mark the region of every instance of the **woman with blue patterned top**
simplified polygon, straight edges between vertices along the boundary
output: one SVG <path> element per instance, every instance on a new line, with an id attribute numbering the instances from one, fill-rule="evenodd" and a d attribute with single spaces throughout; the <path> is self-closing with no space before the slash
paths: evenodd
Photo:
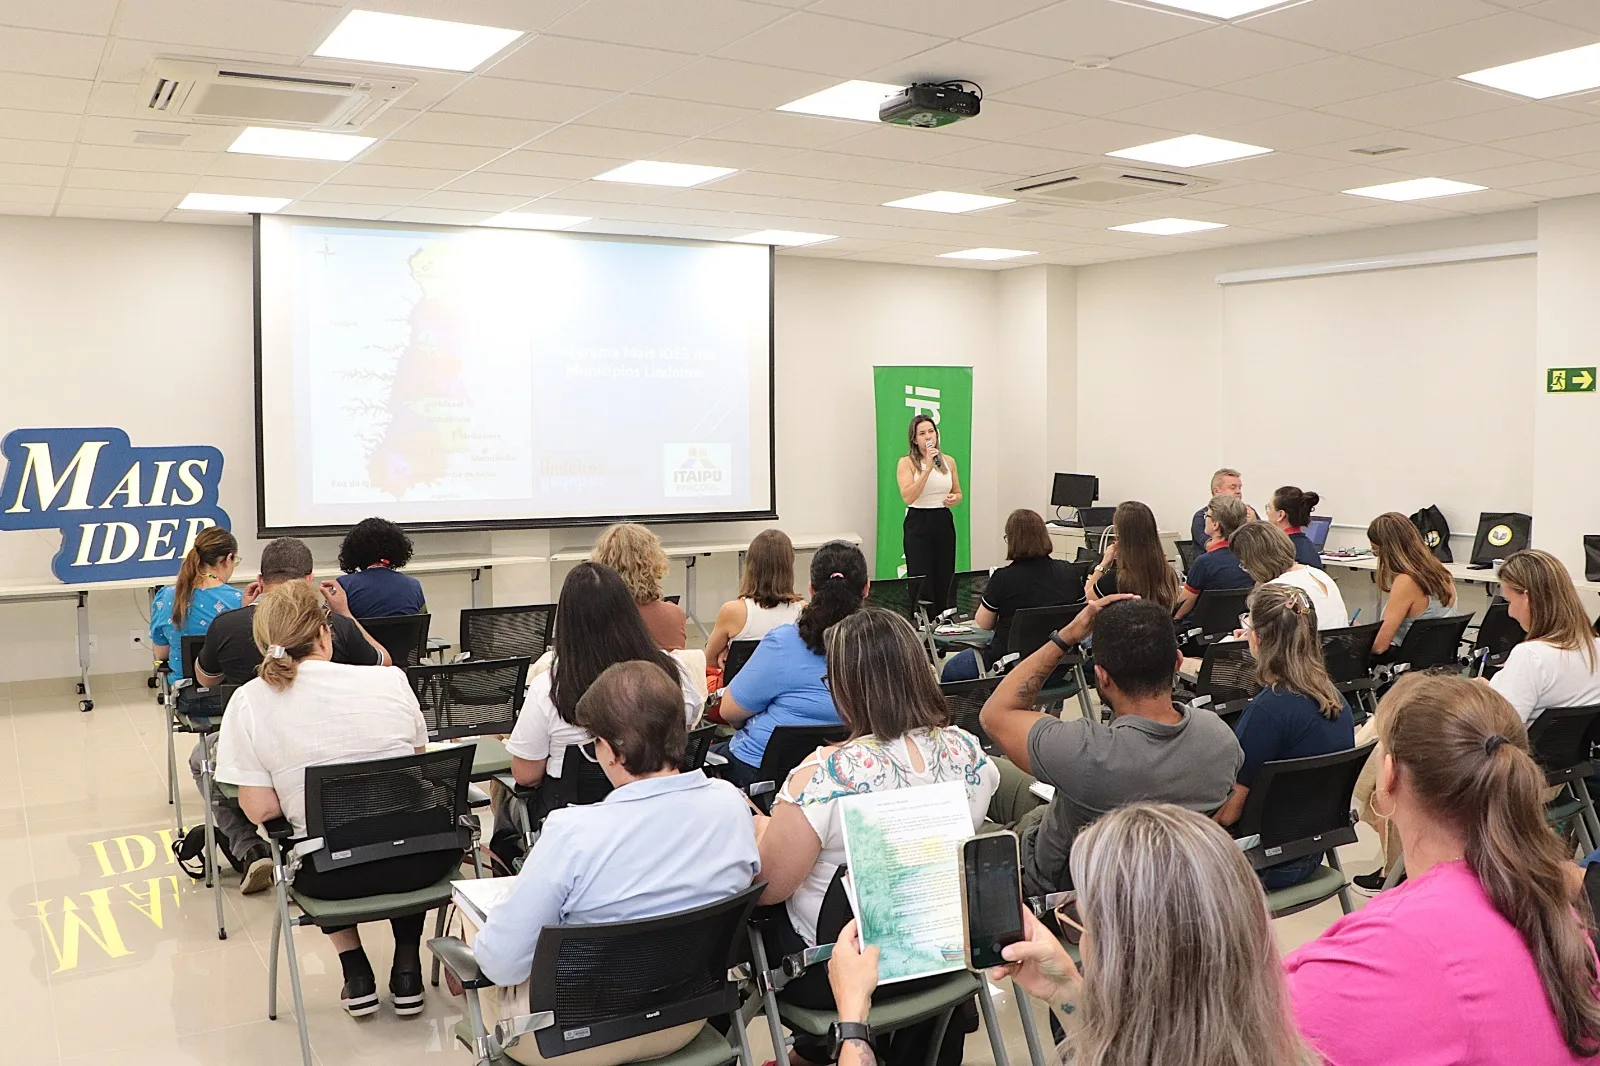
<path id="1" fill-rule="evenodd" d="M 183 636 L 204 636 L 217 615 L 243 606 L 242 592 L 228 584 L 237 564 L 237 540 L 229 531 L 218 526 L 211 526 L 199 532 L 184 559 L 174 584 L 158 590 L 152 603 L 149 632 L 155 658 L 169 660 L 172 681 L 184 678 L 181 648 Z"/>
<path id="2" fill-rule="evenodd" d="M 757 818 L 762 878 L 767 884 L 762 904 L 785 902 L 789 924 L 777 923 L 769 949 L 785 955 L 837 937 L 838 929 L 817 929 L 824 896 L 846 858 L 839 798 L 955 781 L 965 785 L 974 832 L 981 826 L 1000 775 L 973 735 L 949 724 L 948 709 L 916 634 L 902 617 L 882 609 L 866 606 L 829 628 L 826 638 L 827 683 L 841 719 L 851 730 L 850 738 L 840 745 L 820 748 L 794 771 L 777 797 L 771 818 Z M 833 1007 L 825 973 L 819 968 L 787 986 L 784 997 L 801 1006 Z M 826 1062 L 826 1050 L 801 1040 L 795 1051 L 811 1062 Z M 951 1024 L 951 1038 L 960 1039 L 959 1019 Z"/>

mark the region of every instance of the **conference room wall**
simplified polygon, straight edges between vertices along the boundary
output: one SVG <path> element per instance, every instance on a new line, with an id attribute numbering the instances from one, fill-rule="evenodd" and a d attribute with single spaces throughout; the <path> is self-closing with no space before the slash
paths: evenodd
<path id="1" fill-rule="evenodd" d="M 1220 465 L 1239 467 L 1245 475 L 1246 497 L 1259 506 L 1276 485 L 1295 482 L 1329 497 L 1324 509 L 1342 523 L 1365 523 L 1373 515 L 1340 508 L 1336 495 L 1304 474 L 1308 446 L 1284 447 L 1286 436 L 1302 442 L 1312 426 L 1318 466 L 1345 462 L 1365 490 L 1399 477 L 1407 486 L 1434 473 L 1456 485 L 1483 453 L 1493 450 L 1495 464 L 1519 467 L 1523 495 L 1512 501 L 1459 502 L 1451 526 L 1470 535 L 1479 509 L 1524 509 L 1531 504 L 1536 286 L 1545 284 L 1530 261 L 1412 269 L 1453 274 L 1483 288 L 1456 295 L 1461 304 L 1504 308 L 1510 321 L 1493 322 L 1507 340 L 1497 366 L 1478 361 L 1464 373 L 1442 352 L 1434 376 L 1360 364 L 1391 335 L 1418 335 L 1417 308 L 1375 298 L 1365 306 L 1343 303 L 1365 287 L 1339 277 L 1263 283 L 1326 294 L 1326 306 L 1316 308 L 1319 324 L 1347 319 L 1374 333 L 1343 336 L 1353 363 L 1302 358 L 1287 350 L 1277 362 L 1229 338 L 1228 291 L 1214 279 L 1223 272 L 1534 239 L 1538 235 L 1535 211 L 1518 211 L 1195 252 L 1079 268 L 1077 280 L 1078 460 L 1082 469 L 1100 475 L 1106 499 L 1141 498 L 1153 507 L 1163 528 L 1186 531 L 1194 509 L 1204 502 L 1209 474 Z M 1409 397 L 1428 418 L 1393 418 L 1378 437 L 1372 413 L 1379 408 L 1378 391 L 1404 380 Z M 1348 379 L 1328 385 L 1342 373 L 1356 375 L 1374 399 L 1368 410 L 1330 401 L 1330 393 L 1350 391 Z M 1455 445 L 1443 450 L 1423 437 L 1443 418 Z M 1409 511 L 1432 501 L 1406 494 L 1389 505 Z M 1402 281 L 1406 270 L 1364 276 Z M 1306 347 L 1323 351 L 1329 338 L 1316 335 Z M 1419 469 L 1417 455 L 1427 455 L 1432 469 Z M 1303 430 L 1285 435 L 1287 422 L 1297 422 Z"/>
<path id="2" fill-rule="evenodd" d="M 259 558 L 255 529 L 250 231 L 244 227 L 0 216 L 0 321 L 6 322 L 9 380 L 0 394 L 0 428 L 107 425 L 126 429 L 135 445 L 207 443 L 220 448 L 226 460 L 220 494 L 248 560 Z M 974 455 L 966 474 L 971 492 L 974 563 L 985 566 L 1002 561 L 1000 477 L 1012 419 L 1007 404 L 1025 389 L 1002 390 L 1000 374 L 1041 363 L 1031 346 L 1047 335 L 1023 329 L 1004 345 L 997 337 L 1002 273 L 782 256 L 777 259 L 777 447 L 780 525 L 797 533 L 858 532 L 872 553 L 876 493 L 871 366 L 889 363 L 974 365 Z M 0 606 L 0 682 L 75 675 L 72 604 L 61 601 Z M 148 655 L 129 646 L 129 630 L 145 628 L 146 596 L 134 590 L 93 596 L 96 674 L 145 669 Z M 592 529 L 419 536 L 421 552 L 545 553 L 593 539 Z M 0 532 L 0 581 L 48 581 L 57 532 Z M 561 568 L 503 567 L 490 580 L 495 602 L 546 601 L 560 584 Z M 455 574 L 423 577 L 437 635 L 453 636 L 458 609 L 469 602 L 466 577 Z M 734 559 L 727 555 L 704 562 L 699 595 L 708 613 L 735 589 Z M 674 525 L 662 531 L 675 540 L 733 541 L 748 537 L 768 523 Z M 1043 313 L 1052 286 L 1040 285 L 1007 305 L 1011 318 Z M 310 542 L 320 563 L 337 555 L 335 540 Z M 1056 304 L 1071 268 L 1027 268 L 1055 272 Z"/>

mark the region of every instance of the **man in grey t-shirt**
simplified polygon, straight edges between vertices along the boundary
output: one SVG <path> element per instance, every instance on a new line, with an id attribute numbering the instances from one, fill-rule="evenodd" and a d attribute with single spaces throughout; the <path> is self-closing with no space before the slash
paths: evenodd
<path id="1" fill-rule="evenodd" d="M 1168 802 L 1210 814 L 1228 798 L 1244 756 L 1231 729 L 1209 710 L 1172 702 L 1173 677 L 1180 659 L 1169 615 L 1150 601 L 1114 596 L 1090 602 L 1074 621 L 1010 671 L 982 709 L 982 727 L 1016 765 L 1057 790 L 1040 821 L 1020 823 L 1024 889 L 1029 896 L 1070 889 L 1069 857 L 1074 837 L 1103 813 L 1139 800 Z M 1033 710 L 1033 702 L 1042 684 L 1067 650 L 1088 636 L 1092 625 L 1098 692 L 1116 714 L 1111 724 L 1082 719 L 1064 721 Z"/>

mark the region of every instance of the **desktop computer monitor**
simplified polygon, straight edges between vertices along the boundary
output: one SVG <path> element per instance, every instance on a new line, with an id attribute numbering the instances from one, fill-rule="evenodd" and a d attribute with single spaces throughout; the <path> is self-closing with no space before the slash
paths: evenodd
<path id="1" fill-rule="evenodd" d="M 1317 516 L 1313 515 L 1310 519 L 1309 523 L 1305 530 L 1307 537 L 1320 553 L 1325 549 L 1332 522 L 1332 517 Z"/>
<path id="2" fill-rule="evenodd" d="M 1098 478 L 1094 475 L 1057 472 L 1054 476 L 1051 504 L 1055 507 L 1071 507 L 1077 509 L 1091 507 L 1098 496 Z"/>

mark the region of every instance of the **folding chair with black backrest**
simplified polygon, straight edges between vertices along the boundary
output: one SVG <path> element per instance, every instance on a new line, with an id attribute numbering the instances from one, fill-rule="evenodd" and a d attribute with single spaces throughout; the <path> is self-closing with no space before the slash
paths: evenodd
<path id="1" fill-rule="evenodd" d="M 345 900 L 323 900 L 297 891 L 292 884 L 300 866 L 307 862 L 324 875 L 388 858 L 436 852 L 473 849 L 479 827 L 467 804 L 472 752 L 464 746 L 394 758 L 310 767 L 305 770 L 306 838 L 294 842 L 290 822 L 280 817 L 265 826 L 272 841 L 276 888 L 276 908 L 269 960 L 269 1020 L 277 1018 L 277 968 L 280 933 L 284 942 L 304 1064 L 311 1066 L 312 1059 L 293 933 L 294 926 L 342 927 L 439 910 L 435 936 L 443 934 L 445 911 L 460 869 L 453 867 L 437 883 L 416 890 Z M 439 960 L 436 955 L 431 983 L 438 985 Z M 290 901 L 302 911 L 299 917 L 291 917 Z"/>
<path id="2" fill-rule="evenodd" d="M 1355 814 L 1351 807 L 1354 787 L 1377 742 L 1373 741 L 1348 751 L 1305 758 L 1264 762 L 1232 832 L 1238 838 L 1258 836 L 1260 841 L 1243 852 L 1257 871 L 1312 855 L 1323 855 L 1326 861 L 1300 884 L 1266 893 L 1269 910 L 1274 919 L 1295 913 L 1337 896 L 1346 915 L 1352 910 L 1347 879 L 1334 849 L 1357 842 Z"/>
<path id="3" fill-rule="evenodd" d="M 180 847 L 187 831 L 182 818 L 180 764 L 175 751 L 175 733 L 195 735 L 201 748 L 199 787 L 202 799 L 205 851 L 202 857 L 206 885 L 213 893 L 219 939 L 227 939 L 215 822 L 211 799 L 216 790 L 213 738 L 220 728 L 226 697 L 238 686 L 219 686 L 217 691 L 200 686 L 196 673 L 196 661 L 205 641 L 205 636 L 181 636 L 179 653 L 185 676 L 167 689 L 166 705 L 170 792 L 175 821 L 174 848 Z"/>
<path id="4" fill-rule="evenodd" d="M 974 735 L 979 741 L 984 751 L 992 755 L 1003 754 L 987 735 L 981 724 L 980 713 L 983 706 L 1003 679 L 1000 675 L 970 680 L 942 683 L 940 688 L 949 710 L 951 724 L 959 727 Z"/>
<path id="5" fill-rule="evenodd" d="M 556 609 L 556 604 L 539 604 L 463 609 L 460 613 L 460 659 L 499 659 L 525 657 L 536 660 L 545 653 L 550 643 Z"/>
<path id="6" fill-rule="evenodd" d="M 1403 643 L 1392 648 L 1387 663 L 1397 671 L 1406 670 L 1453 669 L 1459 671 L 1463 666 L 1461 648 L 1466 628 L 1472 619 L 1472 614 L 1457 614 L 1448 616 L 1414 619 Z"/>
<path id="7" fill-rule="evenodd" d="M 1231 726 L 1235 727 L 1246 706 L 1263 688 L 1256 675 L 1256 666 L 1247 641 L 1220 642 L 1207 645 L 1195 685 L 1195 696 Z"/>
<path id="8" fill-rule="evenodd" d="M 1240 627 L 1240 617 L 1247 611 L 1247 600 L 1253 588 L 1236 589 L 1210 589 L 1200 593 L 1190 614 L 1178 623 L 1184 631 L 1184 639 L 1194 646 L 1201 647 L 1229 637 Z"/>
<path id="9" fill-rule="evenodd" d="M 386 649 L 394 666 L 407 668 L 418 665 L 428 657 L 430 614 L 421 614 L 365 618 L 357 620 L 372 638 Z"/>
<path id="10" fill-rule="evenodd" d="M 910 576 L 903 578 L 872 580 L 868 591 L 867 602 L 893 612 L 906 619 L 920 633 L 926 629 L 928 622 L 925 605 L 929 602 L 922 591 L 925 580 L 923 576 Z"/>
<path id="11" fill-rule="evenodd" d="M 929 1019 L 936 1019 L 923 1066 L 935 1066 L 941 1044 L 955 1010 L 977 995 L 996 1066 L 1009 1066 L 988 980 L 963 968 L 943 975 L 914 982 L 915 991 L 897 993 L 897 985 L 881 986 L 874 994 L 867 1022 L 877 1038 L 886 1038 L 900 1030 Z M 752 918 L 749 933 L 757 983 L 761 991 L 772 1042 L 779 1064 L 787 1062 L 788 1041 L 783 1027 L 817 1040 L 825 1039 L 838 1016 L 835 1010 L 800 1006 L 786 1000 L 782 991 L 813 967 L 824 965 L 831 956 L 832 942 L 777 959 L 770 958 L 761 929 L 768 922 L 788 922 L 781 906 L 757 909 Z M 817 922 L 818 937 L 834 935 L 853 914 L 842 883 L 849 869 L 840 865 L 824 897 Z"/>
<path id="12" fill-rule="evenodd" d="M 1578 835 L 1585 855 L 1600 846 L 1600 824 L 1586 781 L 1594 772 L 1593 752 L 1596 740 L 1600 738 L 1600 706 L 1551 708 L 1540 711 L 1528 726 L 1529 745 L 1534 757 L 1546 773 L 1547 786 L 1561 786 L 1563 792 L 1547 805 L 1547 820 L 1553 825 L 1571 821 L 1576 815 L 1581 831 Z"/>
<path id="13" fill-rule="evenodd" d="M 746 664 L 759 646 L 760 639 L 737 639 L 729 642 L 722 674 L 722 682 L 725 688 Z"/>
<path id="14" fill-rule="evenodd" d="M 1072 622 L 1086 606 L 1081 602 L 1067 605 L 1019 609 L 1012 616 L 1007 654 L 995 664 L 1000 671 L 1010 670 L 1016 662 L 1033 654 L 1049 640 L 1049 636 Z M 1065 656 L 1046 679 L 1035 701 L 1036 706 L 1047 707 L 1077 695 L 1082 715 L 1087 719 L 1091 713 L 1085 669 L 1087 657 L 1080 648 Z"/>
<path id="15" fill-rule="evenodd" d="M 500 738 L 511 733 L 524 702 L 531 659 L 525 657 L 492 660 L 469 660 L 439 665 L 415 665 L 407 669 L 408 678 L 423 713 L 430 742 L 470 739 L 474 742 L 473 781 L 486 781 L 511 770 L 511 758 Z"/>
<path id="16" fill-rule="evenodd" d="M 985 648 L 992 642 L 992 631 L 964 627 L 960 632 L 940 633 L 937 627 L 944 625 L 960 625 L 971 622 L 975 618 L 991 575 L 987 570 L 962 571 L 954 575 L 951 592 L 951 606 L 931 621 L 930 638 L 936 653 L 947 653 L 953 650 Z"/>
<path id="17" fill-rule="evenodd" d="M 1523 627 L 1509 615 L 1509 604 L 1503 599 L 1497 598 L 1488 605 L 1483 618 L 1478 625 L 1471 653 L 1474 676 L 1490 678 L 1505 664 L 1512 649 L 1527 637 Z"/>
<path id="18" fill-rule="evenodd" d="M 975 617 L 991 575 L 989 570 L 974 570 L 955 573 L 952 581 L 951 598 L 953 617 L 969 620 Z"/>
<path id="19" fill-rule="evenodd" d="M 746 792 L 762 811 L 770 813 L 773 796 L 782 789 L 790 774 L 818 748 L 844 741 L 850 733 L 844 724 L 807 726 L 776 726 L 769 736 L 760 766 L 758 779 L 747 787 Z"/>
<path id="20" fill-rule="evenodd" d="M 1365 625 L 1345 627 L 1322 631 L 1319 635 L 1325 666 L 1337 690 L 1348 699 L 1359 721 L 1376 711 L 1376 684 L 1372 647 L 1382 623 L 1376 622 Z"/>
<path id="21" fill-rule="evenodd" d="M 727 1036 L 706 1023 L 682 1049 L 649 1061 L 655 1066 L 752 1066 L 740 987 L 730 978 L 744 970 L 749 957 L 745 941 L 749 918 L 765 885 L 759 884 L 725 900 L 661 917 L 603 924 L 543 927 L 537 940 L 529 983 L 529 1013 L 487 1025 L 482 1015 L 478 991 L 494 984 L 482 975 L 468 945 L 454 937 L 430 939 L 429 947 L 460 982 L 465 992 L 467 1017 L 455 1026 L 455 1036 L 475 1054 L 475 1066 L 511 1066 L 505 1049 L 532 1034 L 541 1057 L 550 1059 L 698 1021 L 727 1020 Z"/>
<path id="22" fill-rule="evenodd" d="M 1179 555 L 1183 572 L 1187 574 L 1195 562 L 1203 553 L 1203 547 L 1192 540 L 1180 540 L 1175 542 Z"/>
<path id="23" fill-rule="evenodd" d="M 711 746 L 716 740 L 717 728 L 713 723 L 689 730 L 686 743 L 685 755 L 680 768 L 683 772 L 689 772 L 703 768 Z"/>

